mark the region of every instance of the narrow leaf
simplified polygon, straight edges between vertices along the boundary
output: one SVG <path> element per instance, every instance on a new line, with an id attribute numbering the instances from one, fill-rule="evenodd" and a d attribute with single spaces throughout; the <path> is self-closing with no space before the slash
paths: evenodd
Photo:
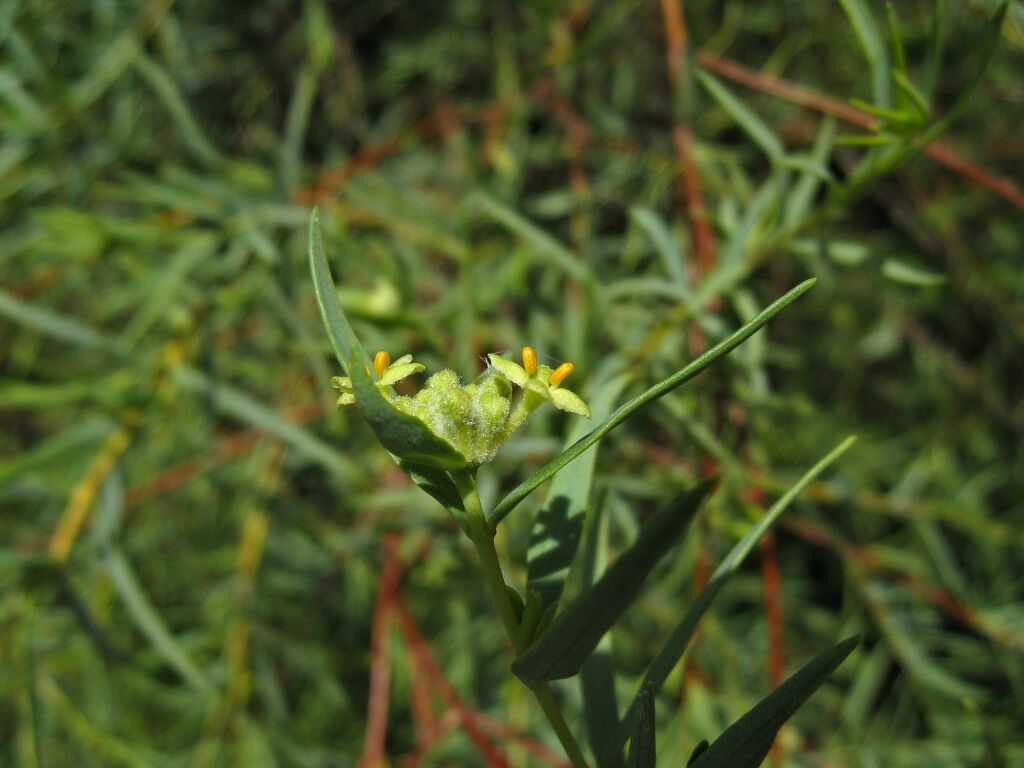
<path id="1" fill-rule="evenodd" d="M 861 638 L 857 636 L 840 642 L 808 663 L 722 733 L 692 764 L 693 768 L 717 768 L 721 766 L 734 766 L 738 768 L 757 768 L 768 753 L 780 728 L 821 685 L 858 644 Z"/>
<path id="2" fill-rule="evenodd" d="M 598 768 L 624 768 L 623 746 L 614 744 L 619 718 L 619 710 L 611 652 L 610 638 L 605 636 L 580 669 L 579 680 L 583 706 L 583 717 L 588 737 Z M 608 503 L 595 506 L 587 517 L 577 570 L 582 588 L 589 588 L 596 583 L 607 567 Z"/>
<path id="3" fill-rule="evenodd" d="M 206 394 L 211 397 L 214 407 L 274 436 L 293 447 L 308 458 L 317 462 L 344 479 L 352 479 L 355 472 L 351 459 L 306 429 L 289 421 L 251 396 L 227 384 L 213 381 L 200 371 L 186 366 L 175 369 L 175 380 L 185 389 Z"/>
<path id="4" fill-rule="evenodd" d="M 336 294 L 334 283 L 323 245 L 319 221 L 319 212 L 315 208 L 310 216 L 309 249 L 310 267 L 317 301 L 325 328 L 332 347 L 339 362 L 349 375 L 348 364 L 354 356 L 359 363 L 367 360 L 366 354 L 347 319 Z"/>
<path id="5" fill-rule="evenodd" d="M 856 441 L 854 436 L 847 438 L 816 464 L 795 483 L 737 543 L 716 570 L 707 584 L 662 648 L 646 672 L 643 682 L 653 684 L 655 691 L 659 689 L 685 651 L 701 619 L 710 607 L 717 595 L 762 537 L 797 496 L 808 485 L 847 450 Z M 637 703 L 635 698 L 619 729 L 620 744 L 624 742 L 627 734 L 626 728 Z"/>
<path id="6" fill-rule="evenodd" d="M 370 368 L 354 358 L 349 367 L 358 408 L 383 446 L 394 455 L 413 463 L 443 469 L 458 469 L 466 466 L 466 459 L 448 442 L 435 434 L 418 418 L 400 411 L 388 402 L 371 378 Z"/>
<path id="7" fill-rule="evenodd" d="M 605 633 L 636 598 L 644 582 L 657 563 L 673 546 L 689 525 L 701 503 L 716 481 L 706 481 L 676 499 L 647 523 L 633 546 L 619 557 L 614 564 L 594 586 L 572 601 L 530 649 L 512 663 L 513 672 L 527 684 L 533 686 L 545 681 L 569 677 L 577 673 Z"/>
<path id="8" fill-rule="evenodd" d="M 528 555 L 527 589 L 539 591 L 545 606 L 555 603 L 561 595 L 570 566 L 577 550 L 589 501 L 598 446 L 594 446 L 583 457 L 555 477 L 545 504 L 536 517 L 531 531 Z M 596 393 L 589 398 L 593 419 L 605 419 L 628 380 L 628 376 L 618 376 L 596 388 Z M 570 446 L 587 433 L 588 422 L 578 418 L 569 434 L 568 443 Z"/>
<path id="9" fill-rule="evenodd" d="M 872 97 L 876 106 L 889 107 L 890 97 L 889 67 L 885 41 L 872 16 L 864 0 L 839 0 L 849 19 L 869 67 L 872 87 Z"/>
<path id="10" fill-rule="evenodd" d="M 110 548 L 105 559 L 112 584 L 123 601 L 130 616 L 155 649 L 178 673 L 182 678 L 198 691 L 209 697 L 215 693 L 214 687 L 181 647 L 144 593 L 127 561 L 118 549 Z"/>
<path id="11" fill-rule="evenodd" d="M 936 273 L 913 266 L 903 261 L 895 259 L 887 259 L 882 266 L 882 275 L 893 282 L 919 287 L 932 287 L 945 284 L 947 280 L 946 276 L 940 273 Z"/>
<path id="12" fill-rule="evenodd" d="M 582 454 L 590 447 L 644 406 L 668 393 L 695 377 L 717 360 L 726 355 L 749 338 L 787 306 L 812 288 L 816 281 L 812 278 L 800 284 L 771 304 L 749 322 L 676 373 L 660 382 L 618 408 L 607 420 L 531 475 L 514 489 L 496 505 L 490 519 L 492 529 L 536 488 Z"/>
<path id="13" fill-rule="evenodd" d="M 642 689 L 635 714 L 628 758 L 626 764 L 627 768 L 655 768 L 656 760 L 655 706 L 652 686 L 648 685 Z"/>
<path id="14" fill-rule="evenodd" d="M 731 116 L 752 141 L 756 144 L 773 160 L 778 160 L 785 154 L 782 142 L 771 128 L 724 85 L 710 74 L 701 69 L 695 69 L 695 75 L 701 84 L 721 107 Z"/>

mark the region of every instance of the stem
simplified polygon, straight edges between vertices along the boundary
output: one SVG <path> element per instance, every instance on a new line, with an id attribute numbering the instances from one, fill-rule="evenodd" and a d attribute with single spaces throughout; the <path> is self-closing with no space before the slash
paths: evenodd
<path id="1" fill-rule="evenodd" d="M 476 487 L 475 476 L 472 472 L 453 472 L 452 476 L 460 493 L 467 516 L 468 534 L 476 549 L 483 565 L 487 586 L 511 642 L 515 643 L 519 628 L 519 622 L 509 595 L 499 559 L 494 544 L 494 536 L 485 517 Z M 550 686 L 545 683 L 530 689 L 560 741 L 574 768 L 589 768 L 580 748 L 566 722 Z"/>

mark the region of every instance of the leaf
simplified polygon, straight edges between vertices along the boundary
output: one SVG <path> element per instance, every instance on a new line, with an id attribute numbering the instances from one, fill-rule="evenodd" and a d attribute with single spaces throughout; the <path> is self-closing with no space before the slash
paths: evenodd
<path id="1" fill-rule="evenodd" d="M 736 122 L 752 141 L 756 144 L 774 161 L 780 160 L 785 153 L 782 142 L 763 120 L 748 107 L 723 84 L 707 72 L 699 68 L 694 71 L 695 76 L 712 97 Z"/>
<path id="2" fill-rule="evenodd" d="M 875 106 L 888 108 L 890 101 L 889 65 L 885 42 L 868 8 L 862 0 L 839 0 L 852 26 L 869 67 L 872 87 L 872 96 Z"/>
<path id="3" fill-rule="evenodd" d="M 802 174 L 786 197 L 783 218 L 785 225 L 792 225 L 807 214 L 821 185 L 821 179 L 817 173 L 806 172 Z M 834 118 L 830 117 L 823 119 L 810 154 L 810 159 L 819 166 L 826 166 L 835 141 L 836 125 Z"/>
<path id="4" fill-rule="evenodd" d="M 121 356 L 126 354 L 125 348 L 116 340 L 110 338 L 87 325 L 78 318 L 70 318 L 25 302 L 0 289 L 0 313 L 20 324 L 34 329 L 44 334 L 75 345 L 103 349 Z"/>
<path id="5" fill-rule="evenodd" d="M 368 362 L 367 355 L 351 327 L 337 296 L 333 279 L 323 246 L 318 210 L 314 209 L 310 215 L 309 248 L 310 267 L 317 301 L 323 323 L 332 347 L 339 362 L 345 371 L 351 376 L 348 366 L 354 356 L 359 363 Z"/>
<path id="6" fill-rule="evenodd" d="M 802 476 L 765 514 L 741 539 L 732 549 L 716 570 L 698 597 L 657 655 L 645 674 L 643 684 L 651 683 L 657 692 L 686 649 L 699 622 L 725 584 L 761 538 L 803 489 L 852 446 L 856 437 L 850 436 L 843 441 Z M 619 729 L 620 744 L 624 742 L 627 734 L 625 730 L 638 699 L 634 699 Z"/>
<path id="7" fill-rule="evenodd" d="M 580 259 L 558 241 L 520 214 L 493 197 L 478 191 L 473 194 L 471 201 L 479 210 L 526 241 L 538 255 L 543 257 L 550 263 L 561 268 L 568 274 L 582 282 L 590 282 L 594 279 L 591 273 Z"/>
<path id="8" fill-rule="evenodd" d="M 619 721 L 619 709 L 615 686 L 615 676 L 611 656 L 610 638 L 606 636 L 598 644 L 594 651 L 582 666 L 579 677 L 580 689 L 582 696 L 583 716 L 589 740 L 598 768 L 623 768 L 624 763 L 621 745 L 617 746 L 613 743 Z M 598 580 L 606 568 L 606 558 L 608 527 L 607 503 L 596 506 L 587 517 L 580 556 L 578 560 L 578 572 L 582 587 L 589 588 Z"/>
<path id="9" fill-rule="evenodd" d="M 837 644 L 808 663 L 722 733 L 692 764 L 692 768 L 757 768 L 768 753 L 780 728 L 819 687 L 860 642 L 860 636 L 855 636 Z"/>
<path id="10" fill-rule="evenodd" d="M 684 256 L 678 242 L 666 225 L 650 208 L 636 206 L 629 209 L 629 214 L 631 221 L 644 231 L 662 260 L 666 272 L 672 285 L 688 291 L 689 282 L 686 277 Z"/>
<path id="11" fill-rule="evenodd" d="M 704 482 L 677 498 L 645 525 L 636 541 L 613 565 L 595 585 L 573 600 L 529 650 L 513 662 L 512 671 L 528 685 L 534 686 L 542 682 L 574 676 L 606 632 L 637 597 L 644 582 L 657 563 L 672 547 L 689 525 L 701 503 L 716 481 Z"/>
<path id="12" fill-rule="evenodd" d="M 207 696 L 215 695 L 214 687 L 181 647 L 165 624 L 140 586 L 128 562 L 118 549 L 112 547 L 107 550 L 105 561 L 113 585 L 124 603 L 129 615 L 159 654 L 175 669 L 182 678 L 198 691 Z"/>
<path id="13" fill-rule="evenodd" d="M 201 371 L 182 365 L 174 371 L 176 381 L 185 389 L 208 394 L 212 399 L 214 407 L 270 434 L 290 445 L 309 459 L 316 461 L 343 479 L 352 480 L 356 471 L 351 460 L 326 442 L 302 427 L 287 420 L 249 395 L 229 385 L 212 381 Z"/>
<path id="14" fill-rule="evenodd" d="M 812 288 L 816 281 L 812 278 L 800 284 L 771 304 L 749 322 L 741 326 L 738 330 L 671 376 L 663 380 L 621 406 L 604 422 L 546 464 L 517 486 L 496 505 L 489 519 L 492 529 L 535 489 L 581 455 L 590 447 L 644 406 L 668 393 L 695 377 L 717 360 L 726 355 L 749 338 L 787 306 Z"/>
<path id="15" fill-rule="evenodd" d="M 562 592 L 568 571 L 577 550 L 589 501 L 597 450 L 595 446 L 580 460 L 555 476 L 545 505 L 536 516 L 531 532 L 527 558 L 528 564 L 527 585 L 529 590 L 538 590 L 545 606 L 555 604 Z M 628 376 L 618 376 L 596 388 L 596 393 L 590 397 L 594 418 L 605 418 L 628 381 Z M 589 425 L 581 420 L 576 420 L 567 440 L 569 446 L 585 435 Z"/>
<path id="16" fill-rule="evenodd" d="M 650 685 L 646 685 L 641 691 L 635 715 L 626 768 L 656 768 L 656 740 L 654 695 Z"/>
<path id="17" fill-rule="evenodd" d="M 354 358 L 349 367 L 358 408 L 382 445 L 393 454 L 412 463 L 443 469 L 459 469 L 466 466 L 467 460 L 445 440 L 437 436 L 420 420 L 395 408 L 380 391 L 372 379 L 369 366 L 360 364 Z"/>
<path id="18" fill-rule="evenodd" d="M 944 284 L 948 281 L 945 275 L 924 270 L 897 259 L 889 259 L 884 262 L 881 271 L 883 276 L 894 282 L 917 287 L 933 287 Z"/>

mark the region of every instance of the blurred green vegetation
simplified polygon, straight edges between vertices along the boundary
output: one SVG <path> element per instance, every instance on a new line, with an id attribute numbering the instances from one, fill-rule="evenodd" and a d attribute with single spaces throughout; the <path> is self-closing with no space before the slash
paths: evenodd
<path id="1" fill-rule="evenodd" d="M 827 197 L 866 150 L 832 141 L 864 132 L 731 79 L 715 62 L 729 61 L 838 99 L 876 103 L 889 90 L 885 9 L 877 3 L 685 3 L 692 56 L 674 77 L 667 66 L 665 5 L 656 2 L 396 3 L 3 0 L 0 16 L 0 764 L 31 766 L 350 766 L 366 753 L 374 610 L 386 540 L 394 549 L 406 622 L 392 622 L 386 752 L 395 762 L 426 744 L 423 700 L 444 688 L 409 648 L 417 626 L 465 710 L 434 700 L 443 735 L 420 756 L 419 766 L 492 765 L 472 731 L 491 716 L 523 738 L 483 730 L 513 766 L 551 764 L 530 752 L 556 743 L 508 667 L 508 653 L 467 545 L 439 506 L 400 475 L 354 412 L 335 413 L 327 380 L 337 372 L 319 323 L 305 259 L 307 212 L 318 203 L 344 303 L 367 346 L 476 376 L 482 354 L 533 345 L 549 362 L 574 361 L 573 389 L 585 392 L 617 370 L 630 373 L 629 394 L 670 373 L 800 280 L 817 276 L 818 286 L 731 357 L 611 435 L 599 453 L 590 510 L 606 522 L 613 552 L 667 498 L 717 464 L 725 479 L 696 532 L 610 639 L 627 696 L 700 581 L 770 501 L 849 432 L 859 443 L 787 513 L 771 541 L 726 590 L 658 702 L 660 756 L 675 766 L 771 689 L 779 664 L 790 670 L 839 637 L 862 631 L 866 641 L 783 732 L 774 761 L 791 766 L 1024 765 L 1024 406 L 1024 221 L 1019 189 L 1024 182 L 1024 3 L 1012 4 L 991 66 L 954 126 L 946 149 L 1000 177 L 1001 194 L 968 170 L 922 155 L 853 196 Z M 940 66 L 926 59 L 936 7 L 925 1 L 896 4 L 909 73 L 942 115 L 971 84 L 995 2 L 948 2 Z M 508 444 L 480 482 L 491 501 L 558 450 L 572 422 L 550 411 Z M 674 126 L 693 131 L 692 160 L 715 242 L 703 264 L 693 245 L 693 206 L 685 206 Z M 537 498 L 510 515 L 499 548 L 521 569 Z M 559 687 L 578 725 L 578 688 Z M 875 19 L 854 31 L 843 9 Z"/>

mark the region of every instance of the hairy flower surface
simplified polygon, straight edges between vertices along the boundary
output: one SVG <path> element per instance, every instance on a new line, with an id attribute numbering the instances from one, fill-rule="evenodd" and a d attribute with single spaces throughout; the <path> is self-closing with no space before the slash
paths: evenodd
<path id="1" fill-rule="evenodd" d="M 425 369 L 422 364 L 412 362 L 412 355 L 406 355 L 391 363 L 389 354 L 383 351 L 376 353 L 373 364 L 379 379 L 374 383 L 394 409 L 418 419 L 435 435 L 444 440 L 462 455 L 470 466 L 478 466 L 493 459 L 500 447 L 534 410 L 545 402 L 550 402 L 560 409 L 590 418 L 590 412 L 585 402 L 576 394 L 560 386 L 574 368 L 572 363 L 564 363 L 555 369 L 537 364 L 534 349 L 525 346 L 522 353 L 523 366 L 495 354 L 489 355 L 490 370 L 476 382 L 463 384 L 456 372 L 446 369 L 432 375 L 421 390 L 412 396 L 399 396 L 391 388 L 396 382 Z M 339 407 L 357 402 L 350 377 L 334 377 L 330 383 L 342 393 L 336 402 Z"/>

